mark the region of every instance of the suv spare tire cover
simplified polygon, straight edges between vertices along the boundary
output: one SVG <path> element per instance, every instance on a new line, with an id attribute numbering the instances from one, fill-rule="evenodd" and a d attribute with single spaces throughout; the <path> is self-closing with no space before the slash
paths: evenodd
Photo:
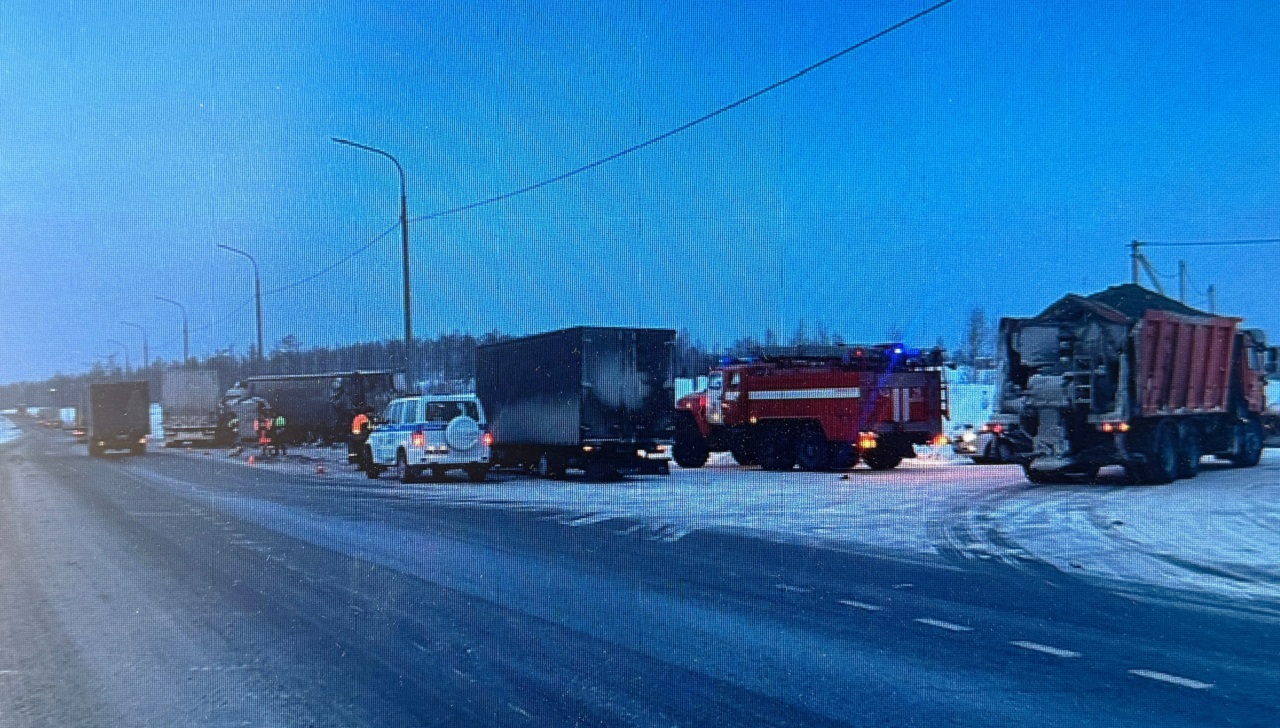
<path id="1" fill-rule="evenodd" d="M 473 419 L 465 415 L 461 415 L 452 419 L 445 429 L 445 440 L 449 447 L 455 450 L 469 450 L 477 444 L 480 438 L 480 429 L 478 423 Z"/>

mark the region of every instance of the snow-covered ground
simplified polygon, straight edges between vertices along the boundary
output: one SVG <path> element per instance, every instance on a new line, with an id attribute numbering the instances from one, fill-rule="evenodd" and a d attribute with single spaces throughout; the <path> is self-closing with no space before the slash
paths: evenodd
<path id="1" fill-rule="evenodd" d="M 6 417 L 0 416 L 0 445 L 16 439 L 21 435 L 21 431 Z"/>
<path id="2" fill-rule="evenodd" d="M 628 520 L 656 538 L 675 539 L 699 529 L 744 530 L 785 541 L 882 548 L 903 554 L 943 554 L 962 559 L 1000 559 L 1019 564 L 1028 559 L 1049 563 L 1065 572 L 1135 584 L 1155 584 L 1267 602 L 1280 611 L 1280 451 L 1267 450 L 1260 467 L 1239 471 L 1207 460 L 1199 478 L 1158 487 L 1124 485 L 1117 476 L 1099 484 L 1075 486 L 1031 486 L 1016 466 L 977 466 L 949 456 L 949 448 L 938 448 L 885 474 L 858 469 L 847 474 L 794 472 L 774 473 L 736 467 L 727 456 L 714 456 L 708 467 L 694 470 L 674 469 L 671 476 L 632 477 L 619 482 L 549 481 L 502 474 L 481 485 L 460 480 L 402 486 L 385 476 L 382 487 L 402 489 L 407 496 L 441 502 L 553 512 L 566 522 L 579 525 L 614 519 Z M 279 460 L 260 461 L 256 466 L 310 474 L 323 462 L 329 477 L 368 487 L 371 483 L 345 465 L 345 449 L 302 448 Z"/>

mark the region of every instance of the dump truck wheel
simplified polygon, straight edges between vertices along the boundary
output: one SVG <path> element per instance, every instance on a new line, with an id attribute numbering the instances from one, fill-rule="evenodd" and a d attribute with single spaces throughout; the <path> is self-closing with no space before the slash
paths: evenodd
<path id="1" fill-rule="evenodd" d="M 825 471 L 829 465 L 829 444 L 822 430 L 817 427 L 810 427 L 804 431 L 800 437 L 796 447 L 796 461 L 800 468 L 807 471 Z"/>
<path id="2" fill-rule="evenodd" d="M 1143 479 L 1146 483 L 1158 485 L 1172 482 L 1178 476 L 1179 458 L 1179 446 L 1176 428 L 1168 420 L 1159 423 L 1152 434 L 1147 452 L 1147 461 L 1142 468 Z"/>
<path id="3" fill-rule="evenodd" d="M 1178 472 L 1178 478 L 1193 478 L 1198 475 L 1200 468 L 1200 461 L 1203 454 L 1202 445 L 1199 430 L 1193 422 L 1188 421 L 1181 424 L 1178 430 L 1179 451 Z"/>
<path id="4" fill-rule="evenodd" d="M 1251 419 L 1246 422 L 1240 423 L 1237 427 L 1238 448 L 1236 454 L 1232 458 L 1232 463 L 1237 467 L 1254 467 L 1260 462 L 1264 438 L 1264 432 L 1260 422 L 1255 419 Z"/>

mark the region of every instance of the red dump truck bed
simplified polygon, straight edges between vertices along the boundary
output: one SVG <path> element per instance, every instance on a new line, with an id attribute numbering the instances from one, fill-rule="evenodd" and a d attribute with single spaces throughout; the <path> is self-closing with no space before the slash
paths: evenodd
<path id="1" fill-rule="evenodd" d="M 1225 412 L 1227 408 L 1235 332 L 1241 319 L 1226 317 L 1192 317 L 1161 310 L 1148 310 L 1138 324 L 1137 371 L 1138 405 L 1134 414 L 1142 416 Z"/>

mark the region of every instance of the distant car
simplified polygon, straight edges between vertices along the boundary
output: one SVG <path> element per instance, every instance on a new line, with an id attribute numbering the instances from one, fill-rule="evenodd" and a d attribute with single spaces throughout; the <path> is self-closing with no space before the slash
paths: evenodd
<path id="1" fill-rule="evenodd" d="M 977 464 L 1005 464 L 1021 462 L 1022 454 L 1030 452 L 1032 444 L 1030 437 L 1017 426 L 1004 423 L 987 423 L 976 429 L 971 425 L 966 425 L 964 430 L 958 435 L 952 437 L 953 450 L 956 454 L 969 457 Z"/>
<path id="2" fill-rule="evenodd" d="M 398 470 L 402 483 L 417 482 L 427 471 L 435 478 L 442 477 L 447 470 L 462 469 L 472 481 L 483 481 L 492 467 L 490 448 L 493 442 L 482 404 L 474 395 L 449 395 L 445 396 L 415 396 L 396 399 L 388 405 L 381 419 L 368 436 L 364 470 L 368 478 L 375 479 L 383 472 L 393 468 Z"/>

